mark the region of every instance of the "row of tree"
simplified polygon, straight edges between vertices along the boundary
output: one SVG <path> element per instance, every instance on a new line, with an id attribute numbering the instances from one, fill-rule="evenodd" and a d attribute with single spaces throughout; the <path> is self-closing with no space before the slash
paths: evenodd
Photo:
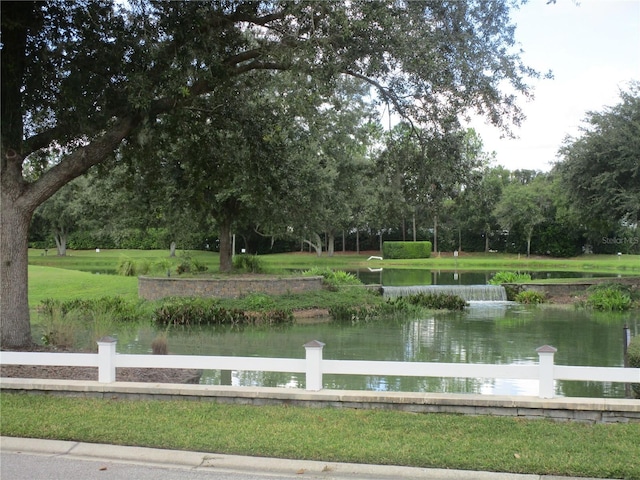
<path id="1" fill-rule="evenodd" d="M 287 104 L 281 102 L 290 79 L 277 90 L 275 80 L 267 96 L 264 87 L 252 101 L 234 102 L 214 115 L 204 108 L 192 111 L 176 125 L 161 124 L 142 141 L 143 147 L 130 150 L 127 161 L 119 160 L 106 175 L 96 169 L 66 185 L 36 211 L 31 230 L 32 245 L 46 248 L 55 244 L 59 255 L 64 255 L 68 241 L 73 248 L 171 248 L 219 249 L 227 260 L 231 254 L 230 234 L 237 234 L 236 250 L 257 253 L 292 251 L 307 247 L 332 256 L 337 243 L 341 250 L 380 250 L 383 239 L 430 239 L 436 250 L 501 251 L 569 257 L 581 253 L 640 253 L 637 223 L 640 188 L 637 176 L 637 128 L 627 119 L 639 116 L 638 90 L 622 93 L 620 105 L 587 116 L 583 136 L 567 140 L 561 150 L 562 159 L 551 172 L 511 171 L 495 166 L 473 130 L 452 129 L 441 134 L 402 123 L 384 133 L 375 110 L 365 101 L 368 91 L 355 81 L 343 81 L 331 96 L 316 103 L 295 100 L 296 91 L 286 91 Z M 196 134 L 165 132 L 201 122 Z M 294 113 L 295 104 L 303 108 Z"/>

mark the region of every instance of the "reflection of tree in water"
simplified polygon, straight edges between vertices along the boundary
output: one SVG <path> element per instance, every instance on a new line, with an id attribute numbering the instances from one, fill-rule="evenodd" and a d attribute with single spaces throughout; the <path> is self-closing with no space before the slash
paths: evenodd
<path id="1" fill-rule="evenodd" d="M 504 364 L 538 362 L 537 348 L 548 343 L 559 350 L 554 359 L 558 365 L 622 366 L 622 325 L 627 322 L 633 335 L 640 331 L 640 320 L 628 314 L 593 314 L 587 311 L 546 306 L 540 307 L 512 304 L 507 307 L 489 305 L 485 310 L 470 308 L 465 312 L 439 312 L 415 319 L 402 321 L 394 320 L 354 325 L 328 323 L 295 325 L 279 330 L 247 328 L 241 331 L 203 327 L 188 329 L 171 329 L 168 333 L 169 352 L 173 354 L 305 358 L 304 344 L 313 339 L 326 343 L 323 353 L 324 358 L 334 360 L 381 360 L 385 361 Z M 324 375 L 324 388 L 356 390 L 482 393 L 504 392 L 511 388 L 513 393 L 523 393 L 522 385 L 512 380 L 391 377 L 364 375 Z M 225 372 L 205 370 L 201 382 L 214 385 L 225 384 L 305 388 L 304 374 L 271 372 Z M 557 394 L 568 396 L 624 397 L 624 385 L 558 381 Z M 147 353 L 157 332 L 154 328 L 141 328 L 136 335 L 123 335 L 130 341 L 118 343 L 119 353 Z"/>

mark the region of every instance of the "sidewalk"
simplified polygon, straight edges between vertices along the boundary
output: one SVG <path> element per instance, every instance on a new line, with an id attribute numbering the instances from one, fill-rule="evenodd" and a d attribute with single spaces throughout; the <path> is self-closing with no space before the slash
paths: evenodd
<path id="1" fill-rule="evenodd" d="M 214 469 L 218 472 L 254 473 L 273 478 L 279 474 L 288 478 L 299 476 L 302 479 L 363 480 L 401 480 L 405 479 L 426 480 L 601 480 L 595 479 L 488 472 L 355 464 L 227 455 L 221 454 L 85 443 L 67 441 L 32 439 L 9 437 L 0 437 L 0 450 L 4 453 L 21 453 L 72 459 L 108 461 L 126 464 L 146 465 L 150 467 L 177 468 L 206 471 Z"/>

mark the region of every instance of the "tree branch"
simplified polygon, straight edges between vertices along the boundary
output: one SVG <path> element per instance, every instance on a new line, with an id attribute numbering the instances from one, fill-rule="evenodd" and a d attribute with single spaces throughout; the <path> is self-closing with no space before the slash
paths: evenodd
<path id="1" fill-rule="evenodd" d="M 233 69 L 232 73 L 235 75 L 239 75 L 250 71 L 257 70 L 288 70 L 290 67 L 290 65 L 282 63 L 272 62 L 251 62 L 245 65 L 240 66 Z"/>
<path id="2" fill-rule="evenodd" d="M 259 57 L 261 53 L 260 49 L 252 49 L 254 50 L 249 50 L 233 56 L 228 58 L 224 60 L 223 64 L 232 66 L 236 65 L 245 61 L 251 60 Z"/>
<path id="3" fill-rule="evenodd" d="M 351 70 L 345 70 L 345 74 L 364 81 L 375 87 L 380 93 L 383 99 L 391 102 L 394 106 L 398 114 L 403 118 L 408 121 L 413 132 L 417 134 L 418 131 L 410 117 L 404 113 L 404 109 L 398 100 L 397 96 L 392 94 L 380 83 L 364 75 Z"/>
<path id="4" fill-rule="evenodd" d="M 50 197 L 63 186 L 71 180 L 87 172 L 91 167 L 100 163 L 115 151 L 124 139 L 128 137 L 141 121 L 141 117 L 127 117 L 118 121 L 101 135 L 90 141 L 85 145 L 79 147 L 64 157 L 64 160 L 43 173 L 37 182 L 27 184 L 24 193 L 21 198 L 25 208 L 35 208 Z"/>

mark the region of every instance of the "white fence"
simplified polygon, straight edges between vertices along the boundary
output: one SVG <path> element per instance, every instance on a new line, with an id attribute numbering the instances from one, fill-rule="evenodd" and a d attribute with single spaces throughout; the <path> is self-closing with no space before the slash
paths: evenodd
<path id="1" fill-rule="evenodd" d="M 554 364 L 555 348 L 547 345 L 538 348 L 539 361 L 537 365 L 512 365 L 379 361 L 323 360 L 323 342 L 312 341 L 304 345 L 307 354 L 304 359 L 178 355 L 116 354 L 116 340 L 108 336 L 98 341 L 98 354 L 23 352 L 0 352 L 0 364 L 99 367 L 98 381 L 104 383 L 115 382 L 117 367 L 146 368 L 164 368 L 259 371 L 300 373 L 306 374 L 306 391 L 318 391 L 322 389 L 324 374 L 346 374 L 357 375 L 462 378 L 490 378 L 539 380 L 539 398 L 554 398 L 554 380 L 567 380 L 632 383 L 640 383 L 640 368 L 559 366 Z"/>

